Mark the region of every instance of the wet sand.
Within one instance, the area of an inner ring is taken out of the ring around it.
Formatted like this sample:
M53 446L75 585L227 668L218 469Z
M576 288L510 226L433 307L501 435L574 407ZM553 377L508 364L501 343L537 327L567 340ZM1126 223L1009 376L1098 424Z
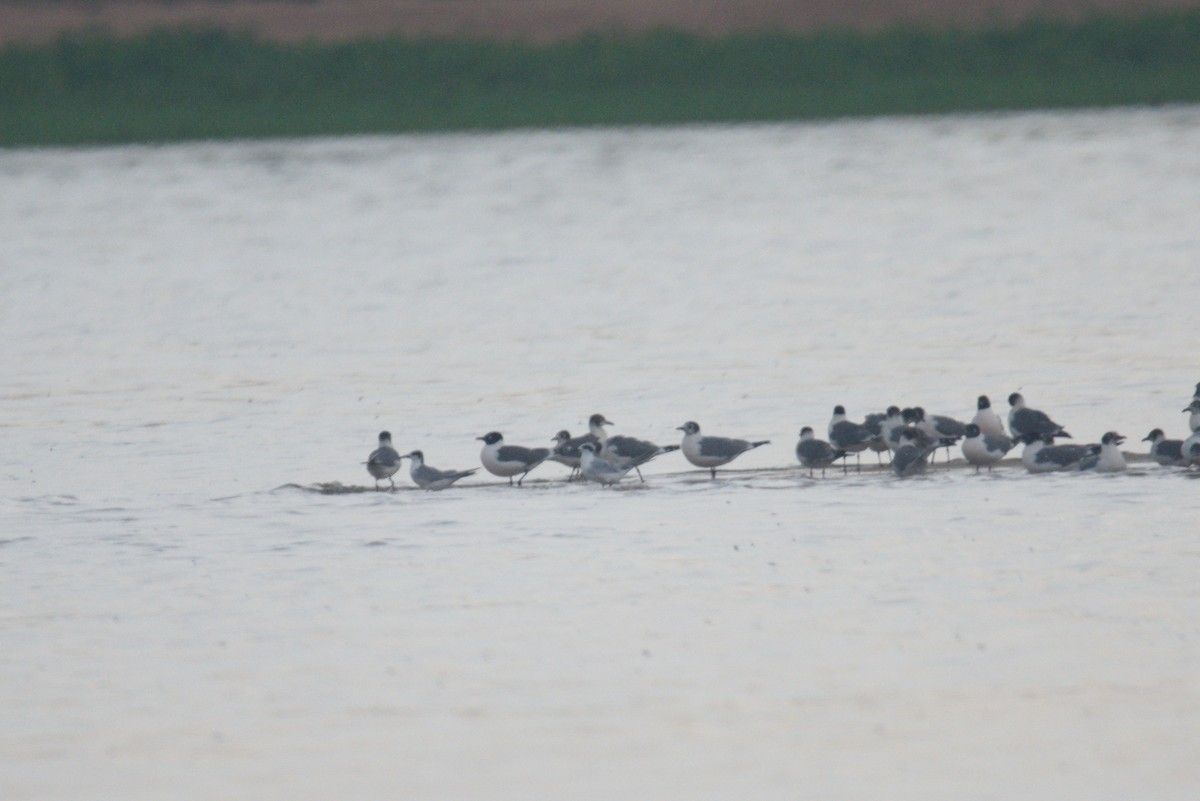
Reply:
M808 470L797 465L759 468L719 468L716 480L710 477L707 470L697 468L652 474L644 483L632 473L616 485L614 489L650 489L657 485L661 486L702 481L735 482L756 489L756 479L793 478L800 482L833 481L843 477L875 475L882 479L911 481L942 473L976 473L973 466L961 458L952 458L946 463L944 454L939 452L937 464L931 463L925 474L901 479L892 475L890 465L885 461L881 465L873 459L858 466L851 462L845 473L840 464L828 468L824 477L818 469L814 476L809 476ZM402 492L423 490L408 482L406 469L394 475L396 486L394 490L385 485L379 491L373 485L346 484L336 481L282 485L276 491L296 490L324 495L336 495L372 492ZM1124 452L1129 469L1126 474L1135 475L1157 470L1172 471L1190 477L1200 478L1199 471L1159 467L1148 454ZM546 488L556 485L578 484L586 487L590 482L580 480L568 481L566 473L550 467L543 473L539 467L524 480L522 487L535 486ZM505 479L482 475L477 475L452 485L448 492L506 485ZM990 470L984 469L978 473L1007 473L1012 476L1031 475L1024 468L1019 457L1007 457ZM1070 475L1073 471L1058 471L1056 475Z

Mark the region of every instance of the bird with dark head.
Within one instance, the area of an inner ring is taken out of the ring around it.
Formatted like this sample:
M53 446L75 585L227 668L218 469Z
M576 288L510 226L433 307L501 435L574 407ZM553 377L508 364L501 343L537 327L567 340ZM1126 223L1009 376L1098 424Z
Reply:
M399 470L402 457L392 446L392 440L390 432L385 430L378 434L378 447L370 453L365 464L369 473L375 480L375 489L379 491L379 480L388 479L392 490L395 490L393 475Z
M872 431L865 426L847 419L845 407L839 404L835 406L828 427L829 444L835 449L856 455L856 468L861 471L860 453L867 448L874 437ZM843 461L844 473L848 471L847 464Z
M1150 448L1150 456L1161 466L1188 466L1188 461L1183 458L1182 449L1183 441L1167 439L1164 431L1160 428L1154 428L1142 441L1151 443Z
M815 468L820 468L824 478L826 468L839 458L845 458L846 452L833 448L828 442L815 438L814 430L808 426L801 428L800 438L796 446L796 456L801 465L808 468L810 477L814 474Z
M681 449L686 459L695 466L710 469L712 479L716 478L716 468L727 464L745 452L769 443L769 440L752 441L714 436L701 436L700 427L695 421L689 421L676 428L684 433L681 445Z
M1004 435L993 435L985 434L975 422L965 425L964 437L962 441L962 452L968 463L974 465L977 474L982 466L986 466L990 472L993 466L1001 461L1014 446L1014 442L1008 437Z
M551 452L548 448L531 448L505 444L503 436L499 431L492 431L477 439L485 442L480 455L483 466L492 474L510 479L508 484L512 485L514 476L521 475L520 479L515 483L520 487L526 475L549 457Z
M1063 427L1052 420L1048 415L1041 411L1027 407L1025 400L1020 393L1014 392L1009 397L1010 410L1008 420L1010 432L1014 438L1019 439L1024 435L1029 433L1060 438L1070 438L1071 436Z

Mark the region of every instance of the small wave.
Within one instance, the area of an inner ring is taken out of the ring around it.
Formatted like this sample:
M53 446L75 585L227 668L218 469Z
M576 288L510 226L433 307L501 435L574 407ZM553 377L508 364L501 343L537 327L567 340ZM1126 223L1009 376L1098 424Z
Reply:
M78 505L80 502L77 496L66 494L61 495L31 496L22 497L18 499L20 503L35 504L39 505L43 504L53 506L71 506Z

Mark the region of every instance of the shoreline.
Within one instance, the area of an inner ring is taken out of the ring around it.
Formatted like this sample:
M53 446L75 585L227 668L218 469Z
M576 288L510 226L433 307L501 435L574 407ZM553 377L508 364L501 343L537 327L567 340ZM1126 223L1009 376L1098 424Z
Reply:
M650 4L635 0L471 0L243 0L236 2L213 0L62 0L58 2L25 3L0 1L0 43L44 44L63 35L97 34L126 38L165 28L217 28L232 32L249 33L266 40L335 42L384 37L507 40L546 43L574 38L588 33L635 34L666 28L704 36L771 33L810 33L822 30L878 31L892 27L973 30L1010 27L1032 19L1075 23L1094 15L1141 15L1200 8L1200 0L849 0L839 3L826 0L671 0Z
M669 29L634 35L597 35L551 44L387 38L335 43L288 43L214 30L162 30L125 40L97 35L0 48L0 146L70 145L432 132L791 121L974 112L1150 106L1200 102L1199 10L1130 17L1094 17L1078 23L1030 21L1015 27L975 31L911 29L706 37Z

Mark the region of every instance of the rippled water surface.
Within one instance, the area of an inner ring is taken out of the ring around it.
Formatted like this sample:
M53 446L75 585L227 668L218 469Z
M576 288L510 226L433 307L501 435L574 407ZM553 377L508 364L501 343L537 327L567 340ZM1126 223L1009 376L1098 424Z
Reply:
M1139 454L1151 427L1186 434L1184 407L1199 376L1195 306L1200 297L1200 109L1191 108L738 127L556 132L0 152L0 528L0 796L6 799L640 798L1191 799L1200 783L1200 503L1195 475L1134 460L1128 474L1031 476L1011 465L980 476L956 467L904 482L874 471L812 480L792 465L799 427L824 429L834 403L858 417L895 402L968 418L981 392L998 402L1016 388L1087 442L1116 428ZM565 467L541 466L521 490L482 474L445 493L374 492L362 464L381 428L440 468L478 465L478 435L499 428L510 442L541 445L598 410L622 432L670 443L690 418L712 433L773 440L712 480L672 453L614 491L564 482Z

